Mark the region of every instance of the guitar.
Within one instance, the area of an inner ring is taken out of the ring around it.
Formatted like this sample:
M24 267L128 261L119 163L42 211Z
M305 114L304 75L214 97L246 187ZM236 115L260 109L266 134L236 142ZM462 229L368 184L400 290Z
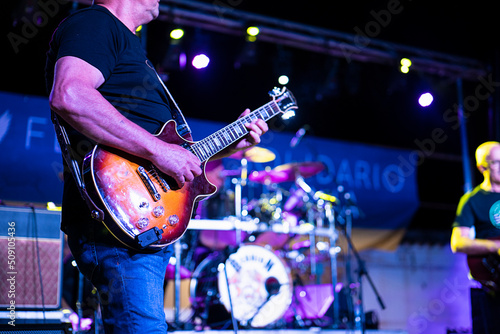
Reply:
M116 149L96 145L84 159L82 173L84 184L91 199L106 213L104 218L100 219L115 238L130 248L141 250L153 250L160 249L178 240L187 229L196 202L209 196L216 192L217 188L207 180L205 173L206 162L213 156L247 134L246 124L259 119L266 121L279 114L298 109L296 101L292 93L284 88L280 90L276 88L270 93L271 101L225 127L197 142L189 141L181 137L176 130L176 122L172 120L165 123L157 137L165 142L182 146L200 158L203 173L190 182L186 182L182 188L178 187L174 179L163 173L150 162Z
M486 291L492 293L496 293L500 292L500 257L496 254L490 254L486 255L467 255L467 262L471 276L482 285L482 288ZM491 238L494 239L499 239L497 238Z

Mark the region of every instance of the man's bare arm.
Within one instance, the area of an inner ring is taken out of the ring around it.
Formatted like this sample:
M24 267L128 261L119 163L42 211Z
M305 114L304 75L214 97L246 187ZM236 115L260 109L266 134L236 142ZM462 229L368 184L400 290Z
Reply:
M151 161L161 170L175 179L180 187L187 181L192 181L194 177L201 174L200 162L197 157L180 146L166 143L156 137L126 118L117 110L98 92L97 88L104 83L104 78L99 70L81 59L74 57L63 57L56 62L53 87L49 100L52 109L79 132L101 144L117 148L131 154Z

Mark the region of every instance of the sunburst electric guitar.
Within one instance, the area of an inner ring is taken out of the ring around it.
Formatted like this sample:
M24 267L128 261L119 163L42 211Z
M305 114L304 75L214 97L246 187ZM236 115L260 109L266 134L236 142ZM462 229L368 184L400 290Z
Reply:
M84 160L82 174L86 189L90 197L105 213L102 221L109 231L120 241L131 248L152 250L162 248L174 242L182 236L187 228L196 202L213 194L217 188L207 180L204 172L190 182L186 182L182 188L178 187L174 179L158 170L151 162L114 149L96 145ZM206 162L217 153L243 137L249 132L244 125L260 118L266 121L275 116L298 108L294 97L291 92L285 89L275 89L270 93L271 101L198 142L189 141L181 137L176 130L176 123L172 120L167 122L156 136L160 139L171 144L177 144L187 149L200 159L203 172Z

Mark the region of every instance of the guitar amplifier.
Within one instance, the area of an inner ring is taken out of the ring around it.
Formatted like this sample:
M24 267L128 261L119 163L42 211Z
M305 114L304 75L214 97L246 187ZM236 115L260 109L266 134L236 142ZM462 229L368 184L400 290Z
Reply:
M8 207L0 207L0 260L0 267L2 271L0 282L0 308L14 312L18 310L27 309L33 310L40 309L47 310L61 308L62 282L63 234L60 228L60 213L46 210L28 208Z

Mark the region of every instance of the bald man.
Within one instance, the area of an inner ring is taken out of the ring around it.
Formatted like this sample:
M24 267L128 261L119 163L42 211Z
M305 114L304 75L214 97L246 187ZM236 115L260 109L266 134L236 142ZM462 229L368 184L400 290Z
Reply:
M471 289L471 298L472 324L474 334L489 334L498 333L500 326L500 316L499 278L500 230L500 146L498 142L491 141L481 144L476 151L476 161L477 167L484 177L482 183L470 192L463 195L459 203L451 237L451 248L453 252L467 253L467 260L470 271L474 279L482 284L482 289ZM496 275L492 275L490 269L496 270Z
M491 253L498 254L500 249L500 240L487 240L496 237L500 237L500 143L491 141L481 144L476 151L476 162L478 170L482 173L484 179L480 185L462 197L459 203L457 211L457 216L453 226L451 241L451 247L454 252L460 252L472 255L490 254ZM475 227L475 238L471 237L471 228Z
M146 56L139 37L135 34L138 27L147 23L159 16L159 0L96 0L93 6L75 12L65 19L54 32L47 55L46 76L51 110L57 115L68 133L76 162L80 166L84 157L96 143L117 149L152 162L160 170L174 179L180 188L202 173L200 159L181 146L167 143L154 136L174 115L174 106L160 82L153 66ZM168 247L152 253L137 251L125 247L111 235L101 223L91 218L90 211L81 197L76 182L67 171L65 175L61 229L68 235L68 243L80 271L92 282L99 292L105 333L167 333L163 305L163 280L172 249ZM231 154L259 143L261 135L269 129L261 119L246 125L249 133L222 153L219 157ZM248 114L248 109L241 116Z

